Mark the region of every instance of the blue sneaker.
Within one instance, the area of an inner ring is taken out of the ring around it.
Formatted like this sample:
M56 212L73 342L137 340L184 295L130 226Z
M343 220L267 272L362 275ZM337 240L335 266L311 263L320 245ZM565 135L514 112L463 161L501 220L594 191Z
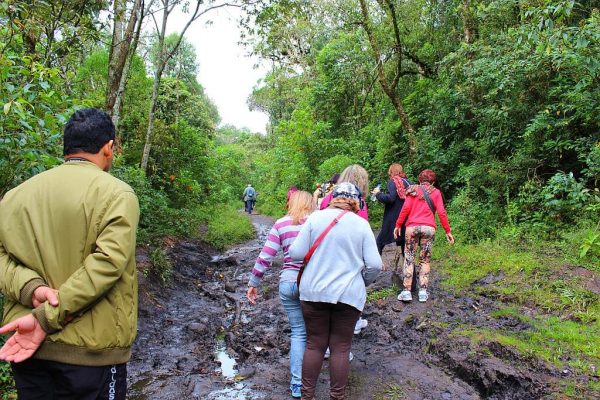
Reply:
M301 391L302 385L300 384L291 384L290 386L291 392L291 396L294 398L301 398Z

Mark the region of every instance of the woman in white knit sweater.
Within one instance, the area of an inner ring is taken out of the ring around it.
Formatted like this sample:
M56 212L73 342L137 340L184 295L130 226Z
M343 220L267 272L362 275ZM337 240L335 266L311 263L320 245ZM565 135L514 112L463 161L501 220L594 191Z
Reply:
M302 227L296 240L289 249L289 254L293 259L302 260L318 237L336 217L341 217L338 222L325 236L314 252L302 276L300 284L300 296L307 334L307 341L302 370L302 399L313 400L317 379L322 366L324 353L329 345L331 351L330 362L330 399L344 399L349 369L349 353L355 325L366 302L366 286L375 279L382 267L382 261L377 249L375 238L368 222L356 214L360 208L361 198L360 191L352 184L346 182L338 185L333 192L333 198L327 209L313 213ZM345 210L350 211L341 216Z

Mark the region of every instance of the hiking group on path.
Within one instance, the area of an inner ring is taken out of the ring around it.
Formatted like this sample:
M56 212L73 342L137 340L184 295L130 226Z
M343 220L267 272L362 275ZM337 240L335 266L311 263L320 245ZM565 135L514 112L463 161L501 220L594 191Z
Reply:
M0 289L4 297L4 314L0 333L13 333L0 350L0 360L10 361L19 399L125 399L127 391L127 367L137 330L138 287L135 260L136 234L139 217L138 199L130 186L109 174L114 154L115 129L109 115L96 109L88 108L75 112L67 122L64 131L64 164L35 176L8 192L0 201ZM368 222L368 174L362 166L352 164L313 194L292 187L287 196L287 213L274 224L251 272L246 298L254 305L258 299L258 286L278 251L282 250L285 259L280 274L279 295L290 322L290 391L293 398L313 399L318 377L325 357L329 354L331 399L344 399L348 380L352 336L368 325L360 316L366 301L366 289L384 267L381 256L384 246L395 241L402 246L405 236L402 301L410 301L417 247L420 247L418 301L426 301L431 250L438 214L449 243L453 242L440 191L433 186L436 179L434 171L424 170L419 175L419 185L411 185L399 164L391 164L386 194L376 189L370 193L385 206L383 227L376 240ZM258 193L249 184L244 191L245 212L252 213Z
M408 302L413 300L411 290L415 268L417 247L420 247L419 262L418 297L420 302L427 301L431 251L436 228L435 213L437 212L449 242L454 242L439 189L433 186L437 175L431 170L424 170L419 175L419 185L411 185L399 164L393 163L389 169L388 193L383 193L377 188L371 192L374 198L385 204L384 219L381 231L376 240L368 222L368 207L363 195L368 192L368 173L359 165L350 165L340 175L335 174L327 184L320 185L313 194L291 187L287 195L287 214L275 222L268 235L265 245L256 260L248 285L247 297L251 304L256 304L258 296L257 288L279 250L283 251L283 265L280 272L279 295L290 322L290 390L292 398L314 399L317 380L325 357L329 358L330 378L330 400L345 399L352 353L350 352L353 334L360 332L368 323L360 317L366 301L366 286L373 282L384 267L381 257L384 246L395 241L404 255L403 276L403 289L397 299Z

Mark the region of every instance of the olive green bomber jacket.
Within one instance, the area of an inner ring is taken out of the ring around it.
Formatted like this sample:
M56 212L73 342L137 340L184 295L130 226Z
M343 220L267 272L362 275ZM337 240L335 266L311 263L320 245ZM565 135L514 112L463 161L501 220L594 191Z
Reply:
M0 289L5 296L3 324L32 312L49 335L33 357L79 365L99 366L127 362L130 357L130 349L137 333L137 276L135 262L136 230L139 218L139 206L134 192L128 185L102 170L90 161L70 162L35 176L9 192L0 202ZM58 289L59 305L55 308L46 302L32 311L32 292L41 285L45 285Z

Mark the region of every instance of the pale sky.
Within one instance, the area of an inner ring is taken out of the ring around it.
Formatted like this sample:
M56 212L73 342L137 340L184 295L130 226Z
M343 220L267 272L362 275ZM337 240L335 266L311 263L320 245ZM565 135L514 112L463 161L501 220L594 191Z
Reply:
M228 7L211 11L192 24L185 33L185 38L195 46L199 65L198 81L202 84L207 94L217 106L221 117L221 124L230 124L239 128L246 127L253 132L266 133L267 115L261 112L249 111L246 101L257 81L265 76L268 70L267 66L263 62L258 69L254 69L254 65L258 63L257 57L247 57L248 51L238 44L241 35L236 20L240 12L237 7ZM185 14L176 11L169 17L168 26L168 34L174 32L180 33L189 17ZM208 20L213 21L212 25L207 25Z

